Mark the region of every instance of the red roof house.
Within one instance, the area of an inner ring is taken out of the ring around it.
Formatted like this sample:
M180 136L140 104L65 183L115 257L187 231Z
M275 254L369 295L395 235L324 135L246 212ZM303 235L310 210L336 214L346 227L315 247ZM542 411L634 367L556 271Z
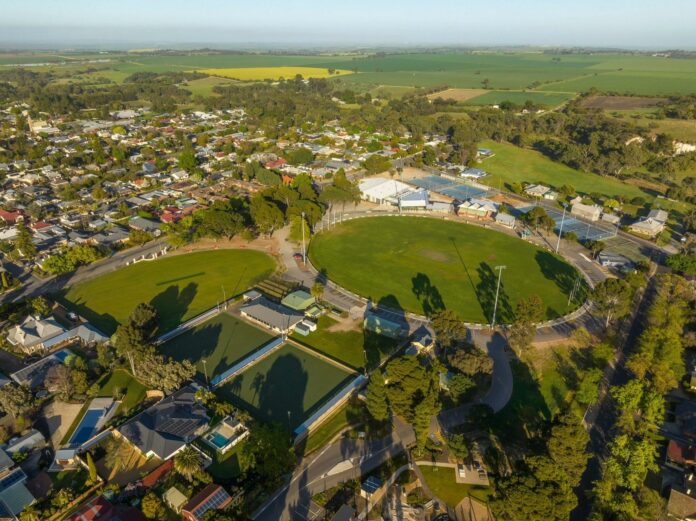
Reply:
M12 212L0 209L0 220L1 220L8 224L13 225L20 221L24 221L24 212L21 210L19 210Z
M213 509L226 509L233 501L232 497L219 485L211 483L190 499L182 509L182 514L184 518L190 521L200 521L206 512Z

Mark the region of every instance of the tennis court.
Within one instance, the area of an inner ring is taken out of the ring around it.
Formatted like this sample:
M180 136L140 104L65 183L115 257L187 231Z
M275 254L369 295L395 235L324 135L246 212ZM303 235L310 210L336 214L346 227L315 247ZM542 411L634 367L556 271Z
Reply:
M357 374L325 360L307 350L292 344L285 344L269 355L216 390L220 396L249 411L263 421L276 422L292 430L302 423Z
M571 216L567 211L563 219L563 211L544 207L545 212L556 222L554 228L557 233L560 230L561 222L563 222L563 233L566 234L572 232L576 234L579 239L583 241L590 240L604 240L615 236L616 232L615 227L607 224L595 223L582 221ZM532 210L535 206L522 207L516 210L517 215L524 214Z
M487 189L474 186L463 181L456 180L438 176L428 176L428 177L412 179L410 183L420 188L424 188L459 200L466 200L470 198L480 198L485 197L488 193Z
M239 362L272 340L273 336L233 315L223 312L161 345L159 349L164 354L178 361L188 360L196 365L197 373L196 377L202 382L207 379L211 380Z

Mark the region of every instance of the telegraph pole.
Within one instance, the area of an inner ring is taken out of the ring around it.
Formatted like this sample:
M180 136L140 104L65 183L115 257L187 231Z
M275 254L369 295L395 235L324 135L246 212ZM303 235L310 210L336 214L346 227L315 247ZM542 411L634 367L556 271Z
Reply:
M559 251L562 234L567 205L563 203L563 211L562 220L560 225L557 243L555 251L557 254Z
M506 267L505 265L501 265L494 268L498 271L498 278L494 308L492 320L491 325L491 330L495 327L497 309L499 293L500 285L501 284L502 272Z
M307 265L306 264L306 257L305 236L305 212L302 212L301 229L302 227L302 242L303 260L303 264Z

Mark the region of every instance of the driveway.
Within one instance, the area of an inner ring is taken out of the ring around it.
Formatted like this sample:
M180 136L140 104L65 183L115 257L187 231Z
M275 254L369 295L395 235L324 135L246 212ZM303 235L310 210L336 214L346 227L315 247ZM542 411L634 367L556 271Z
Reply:
M82 407L82 404L70 404L56 400L54 400L43 408L39 418L39 425L44 433L48 435L50 442L55 450L59 447L63 438L78 415Z

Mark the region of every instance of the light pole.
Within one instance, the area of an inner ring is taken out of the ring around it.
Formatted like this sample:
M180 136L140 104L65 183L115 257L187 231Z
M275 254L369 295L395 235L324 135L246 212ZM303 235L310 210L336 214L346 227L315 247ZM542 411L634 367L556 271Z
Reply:
M302 227L302 240L303 260L303 264L306 265L306 257L305 236L305 212L302 212L301 229Z
M204 367L204 373L206 381L206 386L209 390L210 385L209 384L207 370L207 361L206 359L202 359L203 369Z
M564 224L564 220L567 206L564 202L563 207L563 211L562 220L560 225L557 243L556 247L555 252L558 253L560 247L560 243Z
M491 325L491 329L495 327L497 309L499 293L500 285L501 284L502 272L506 267L505 265L501 265L494 268L498 271L498 279L494 307L492 320Z
M222 290L223 294L223 299L225 310L227 307L227 303L226 294L225 290L224 285L221 285Z

